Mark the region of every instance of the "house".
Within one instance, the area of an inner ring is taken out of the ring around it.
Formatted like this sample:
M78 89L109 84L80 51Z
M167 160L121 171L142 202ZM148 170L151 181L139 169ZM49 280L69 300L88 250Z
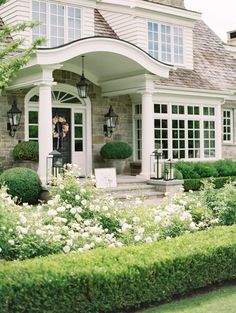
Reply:
M119 122L112 136L116 139L128 141L133 147L133 161L141 161L142 168L141 175L148 178L150 174L150 156L155 149L161 150L164 159L199 161L210 161L223 158L236 159L236 109L236 61L223 43L201 19L201 14L185 9L184 0L67 0L26 0L22 1L10 0L0 8L0 14L4 22L11 24L17 21L40 20L40 25L22 34L29 43L33 38L46 37L47 41L44 46L40 47L27 65L21 70L0 99L1 117L0 122L1 134L0 149L6 165L10 164L14 145L20 140L38 140L40 149L39 174L44 183L46 179L47 157L54 147L62 152L65 163L74 163L80 166L83 175L89 175L94 168L104 166L99 154L100 147L108 140L104 133L104 116L111 105L115 112L119 117ZM23 113L20 126L14 137L10 137L6 128L7 114L13 98L17 99L17 104ZM76 87L81 77L82 71L89 82L89 89L87 98L81 98ZM54 124L52 137L52 120ZM58 139L58 133L63 134ZM56 124L62 129L57 129Z

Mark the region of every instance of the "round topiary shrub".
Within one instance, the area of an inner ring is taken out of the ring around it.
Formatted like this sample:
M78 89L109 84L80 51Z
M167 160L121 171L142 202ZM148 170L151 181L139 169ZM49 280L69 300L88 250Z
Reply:
M39 147L37 142L31 141L22 141L15 146L13 150L13 154L14 160L26 160L33 161L37 162L39 158Z
M16 167L7 170L2 173L0 177L0 185L4 184L8 187L8 191L13 197L17 197L20 203L25 202L32 204L37 203L40 190L41 190L41 183L39 178L36 172L32 170L27 168Z
M121 141L112 141L107 143L101 148L100 153L103 159L125 159L131 156L132 154L132 148L127 142Z

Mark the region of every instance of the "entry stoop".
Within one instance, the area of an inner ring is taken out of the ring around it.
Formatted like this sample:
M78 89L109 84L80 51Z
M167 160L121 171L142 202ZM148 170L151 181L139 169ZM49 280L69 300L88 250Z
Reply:
M107 188L106 191L110 193L115 199L126 200L124 199L137 198L142 198L144 199L144 203L151 204L160 204L162 200L164 197L164 192L160 192L156 190L156 186L147 184L147 179L139 178L137 178L133 176L128 176L118 175L117 178L117 187L115 187Z

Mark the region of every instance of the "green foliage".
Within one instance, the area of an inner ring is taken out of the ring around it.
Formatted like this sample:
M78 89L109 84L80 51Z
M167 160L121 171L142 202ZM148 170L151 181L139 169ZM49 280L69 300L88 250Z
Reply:
M96 312L107 313L138 309L154 303L158 304L170 300L177 295L183 295L202 287L208 286L215 283L234 278L236 274L235 264L236 260L236 226L231 227L219 227L193 234L189 234L171 240L134 247L111 249L99 249L81 254L60 255L30 260L3 263L0 268L1 287L0 292L1 305L0 309L1 313L45 312L56 313L68 312L73 313L92 313Z
M209 181L205 181L202 189L200 194L202 198L206 203L207 207L211 209L214 215L219 221L220 225L231 225L236 223L236 182L229 181L225 184L223 188L219 189L215 189L214 180Z
M38 200L38 196L41 189L41 185L40 180L36 172L27 168L20 168L17 167L6 170L3 173L0 177L0 185L4 184L8 187L8 191L13 197L17 197L19 202L36 203Z
M220 161L212 162L183 162L183 161L176 163L176 164L175 168L181 172L183 176L184 179L202 178L213 177L219 177L236 176L236 163L230 160L218 160Z
M100 153L104 160L105 159L125 159L131 156L132 154L132 148L127 142L119 141L112 141L107 143L101 148Z
M13 150L13 156L15 160L23 160L38 161L39 157L39 149L38 142L30 141L22 141L15 146Z
M236 176L236 163L234 161L230 160L219 160L214 163L215 167L217 170L219 174L219 176L223 177L230 176Z
M181 162L177 162L175 166L175 169L181 172L183 176L184 179L200 178L199 174L195 171L194 167L195 163L187 162L179 161Z
M197 178L195 179L184 179L184 190L187 191L191 190L194 191L199 190L202 184L201 183L201 179L197 179Z
M203 180L201 179L184 179L184 190L187 191L191 190L195 191L200 189L203 184ZM221 188L226 184L229 179L232 181L236 180L236 176L232 177L215 177L214 180L214 184L216 189Z
M5 88L16 75L20 68L27 64L29 60L31 55L36 49L36 47L40 45L43 41L42 39L38 39L34 40L31 46L27 48L23 49L22 46L25 41L24 37L12 40L13 35L21 32L33 27L39 23L32 22L23 22L21 23L16 23L15 25L11 26L4 24L0 32L0 41L1 45L0 54L0 90ZM4 4L7 1L1 0L0 5Z

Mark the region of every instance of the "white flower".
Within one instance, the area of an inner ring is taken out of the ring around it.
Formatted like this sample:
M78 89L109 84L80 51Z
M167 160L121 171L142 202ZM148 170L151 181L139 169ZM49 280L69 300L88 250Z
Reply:
M83 248L78 248L78 250L77 251L81 253L82 252L84 251Z
M83 248L84 250L88 250L92 247L88 244L85 244Z
M136 235L134 238L135 241L139 241L143 239L142 238L140 235Z
M47 214L50 216L54 216L57 215L57 211L53 209L49 209L51 210L48 210Z
M85 220L84 223L85 226L89 226L91 224L90 220Z
M80 202L83 203L81 204L85 206L87 203L87 201L88 200L84 199Z
M135 223L139 223L140 222L140 218L136 216L134 217L133 218L133 222Z
M20 218L20 222L23 224L25 224L27 221L26 217L23 215L21 215Z
M88 238L89 237L89 233L87 232L85 232L81 234L81 237L84 238Z
M73 245L73 241L70 239L66 241L66 242L68 246L72 246Z
M146 239L145 237L145 242L147 243L151 243L153 241L151 237L147 237Z
M64 185L62 184L60 184L59 187L62 191L64 189Z
M126 223L124 223L121 228L122 232L128 231L127 230L132 228L132 226L130 224Z
M80 195L75 195L75 200L78 201L81 199Z
M74 215L75 213L76 215L77 209L74 207L73 207L70 209L70 213Z
M57 210L57 212L63 212L67 209L66 208L62 206L63 207L59 207L55 210Z
M69 247L71 246L64 246L63 249L64 253L69 253L71 248Z
M159 222L163 219L159 216L155 216L154 220L155 222Z
M2 252L2 248L0 246L0 254Z
M15 244L14 240L10 239L9 241L8 239L8 243L11 245L14 245Z
M140 235L142 235L144 233L145 229L146 228L141 227L137 229L137 233Z
M76 207L77 212L80 213L83 211L81 207Z

